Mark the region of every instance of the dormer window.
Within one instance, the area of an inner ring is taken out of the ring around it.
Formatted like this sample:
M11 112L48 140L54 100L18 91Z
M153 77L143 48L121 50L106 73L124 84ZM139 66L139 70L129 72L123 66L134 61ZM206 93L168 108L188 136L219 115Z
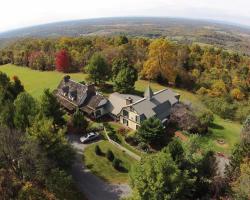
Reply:
M72 101L74 101L76 98L72 96L69 96L69 99Z
M66 97L68 96L69 88L68 86L64 86L62 89L62 95Z
M71 101L75 101L77 96L77 92L75 91L70 91L68 97Z

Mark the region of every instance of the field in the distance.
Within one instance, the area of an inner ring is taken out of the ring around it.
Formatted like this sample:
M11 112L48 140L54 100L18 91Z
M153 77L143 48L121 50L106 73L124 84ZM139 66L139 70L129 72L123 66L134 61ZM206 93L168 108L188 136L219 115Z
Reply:
M8 76L12 77L16 75L19 77L25 87L26 91L36 98L40 96L45 88L49 88L52 90L56 88L62 78L65 74L54 71L50 72L43 72L32 70L28 68L24 67L18 67L14 65L8 65L0 66L0 71L5 72ZM214 125L210 128L211 134L201 137L201 142L205 144L205 143L212 142L216 151L220 151L229 154L235 143L239 141L240 138L239 135L241 129L241 125L236 122L227 121L217 116L215 118ZM196 106L204 106L196 95L187 91L182 90L178 89L173 89L181 95L181 100L190 102ZM137 91L143 92L148 85L149 82L142 80L137 81L135 86ZM73 73L69 75L75 80L78 81L83 81L87 79L87 75L82 73ZM156 83L150 83L151 87L156 91L164 88L165 87ZM224 139L226 143L225 145L219 145L217 142L218 139Z
M5 72L11 79L14 75L18 76L24 86L26 91L36 98L41 96L42 93L45 88L48 88L52 90L56 88L61 80L65 74L59 72L53 71L49 71L44 72L40 71L32 70L30 68L24 67L19 67L14 65L8 64L9 65L0 66L0 71ZM80 82L86 79L86 74L80 73L73 73L69 75L75 80Z

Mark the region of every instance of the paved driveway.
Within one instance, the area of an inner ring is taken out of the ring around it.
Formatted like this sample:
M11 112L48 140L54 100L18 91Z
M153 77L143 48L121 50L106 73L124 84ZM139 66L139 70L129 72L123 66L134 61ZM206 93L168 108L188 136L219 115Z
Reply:
M83 144L79 142L79 136L73 134L68 136L69 141L77 151L77 155L76 160L72 168L72 175L79 189L85 194L88 199L89 200L117 200L121 198L122 197L129 195L131 192L131 188L126 184L110 184L105 182L101 179L93 174L88 169L84 167L84 165L82 161L82 157L84 149L89 145L87 144Z

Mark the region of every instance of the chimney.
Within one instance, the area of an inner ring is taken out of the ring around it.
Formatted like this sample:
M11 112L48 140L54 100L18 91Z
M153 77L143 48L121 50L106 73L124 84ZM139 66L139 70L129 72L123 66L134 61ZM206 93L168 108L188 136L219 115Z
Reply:
M96 93L96 89L94 84L92 82L91 84L87 84L87 88L89 88L87 90L89 94L95 94Z
M67 76L64 76L64 81L65 83L69 81L70 80L70 76L69 75L65 75Z
M127 97L129 98L126 98L126 105L132 104L133 103L133 99L131 97Z

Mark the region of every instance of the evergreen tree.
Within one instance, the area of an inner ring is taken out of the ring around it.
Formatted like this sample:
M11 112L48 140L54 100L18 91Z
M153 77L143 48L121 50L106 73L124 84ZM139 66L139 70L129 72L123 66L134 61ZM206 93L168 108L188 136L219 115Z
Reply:
M40 113L45 117L53 120L53 124L56 125L61 126L65 124L65 121L63 117L64 113L60 107L60 105L57 100L55 96L48 90L50 89L45 89L41 99L41 104Z
M37 113L37 105L35 101L32 96L25 92L23 92L19 94L14 102L15 111L14 116L14 123L16 128L21 130L23 131L32 124L32 122L34 118Z
M86 130L88 126L88 122L85 118L83 113L82 113L78 108L74 114L73 113L72 120L73 126L81 131L86 132Z
M150 117L152 118L147 119L142 122L140 127L138 131L138 134L141 139L146 142L150 142L148 143L159 141L162 137L164 133L164 128L160 120L154 117Z

